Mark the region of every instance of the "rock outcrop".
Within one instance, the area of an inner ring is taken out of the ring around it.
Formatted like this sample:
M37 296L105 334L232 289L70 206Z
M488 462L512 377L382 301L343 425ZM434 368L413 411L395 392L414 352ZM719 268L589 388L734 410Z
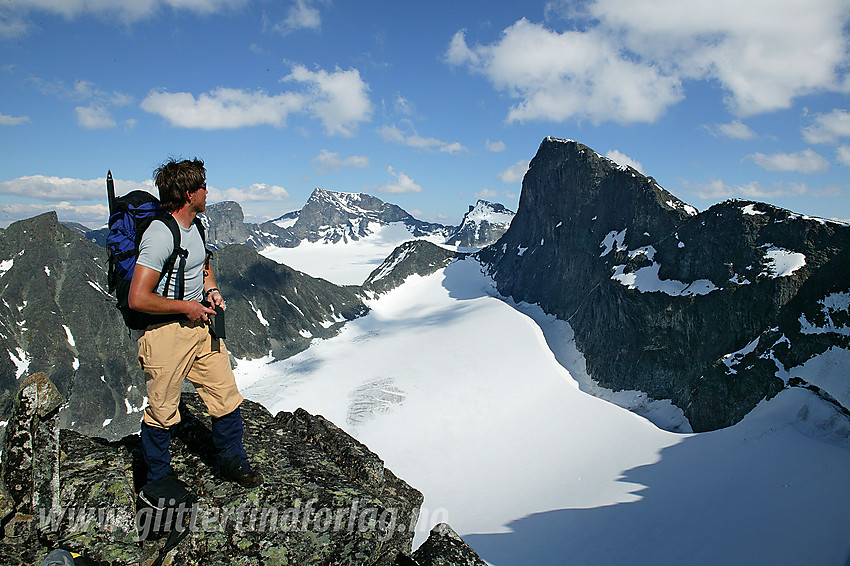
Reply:
M763 203L730 200L699 213L629 166L620 166L577 142L547 138L541 145L523 181L519 209L508 231L493 245L479 252L503 295L534 304L571 324L591 376L606 388L641 390L658 399L670 399L683 410L697 432L735 424L761 400L770 397L786 385L788 367L763 355L770 345L782 341L780 325L785 321L786 338L803 313L819 311L818 303L832 293L849 290L847 264L840 265L850 246L850 227L843 224L810 218ZM781 348L789 363L845 341L840 332L820 336L817 347L812 339ZM761 357L743 362L746 346L759 340Z
M172 451L174 471L199 497L188 523L191 533L167 556L167 565L371 565L412 564L422 566L453 564L484 564L447 525L438 526L417 554L411 555L411 545L423 496L385 468L377 455L322 417L299 410L272 416L261 406L246 400L241 407L245 424L244 444L254 463L266 477L263 486L246 490L216 477L209 418L197 394L184 392L180 409L182 421L174 430ZM60 547L110 566L152 562L165 541L146 537L151 516L137 510L135 496L143 474L138 436L131 436L114 443L59 429L57 415L61 397L43 373L27 378L17 398L3 452L2 497L4 537L0 538L0 562L12 566L37 564L52 548Z

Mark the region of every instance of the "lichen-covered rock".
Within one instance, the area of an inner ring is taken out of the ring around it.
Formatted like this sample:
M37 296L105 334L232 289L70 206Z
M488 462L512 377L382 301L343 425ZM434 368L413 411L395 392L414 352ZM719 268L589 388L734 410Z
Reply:
M413 553L413 558L419 566L486 566L486 562L447 524L441 523L433 528L427 540Z
M35 535L32 518L41 509L56 510L59 506L59 411L63 398L54 385L42 372L24 378L15 400L9 425L6 431L0 477L2 481L3 503L6 517L12 516L5 524L6 537L12 539L27 539Z

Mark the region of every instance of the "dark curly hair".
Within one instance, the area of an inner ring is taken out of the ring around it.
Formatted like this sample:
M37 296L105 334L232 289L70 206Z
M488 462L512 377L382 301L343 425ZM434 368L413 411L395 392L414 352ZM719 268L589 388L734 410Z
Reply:
M188 194L196 191L205 184L206 172L203 161L197 158L190 160L178 160L171 156L167 161L158 167L154 172L154 180L159 192L162 207L171 212L179 210L188 200Z

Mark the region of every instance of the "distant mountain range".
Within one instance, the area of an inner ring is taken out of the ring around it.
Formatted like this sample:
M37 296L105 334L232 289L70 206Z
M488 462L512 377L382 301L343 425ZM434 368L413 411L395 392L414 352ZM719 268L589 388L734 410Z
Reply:
M802 380L795 370L836 348L850 349L850 226L803 216L757 201L726 201L700 213L631 167L619 165L575 141L545 138L525 177L517 214L479 200L458 228L420 222L401 209L373 197L317 189L301 210L260 225L246 223L236 203L216 203L208 208L210 241L215 245L219 282L230 289L228 323L239 330L229 342L236 357L285 357L307 347L312 337L330 337L344 322L365 312L364 297L389 291L412 274L428 274L450 263L460 253L425 241L401 244L360 286L341 286L297 272L258 255L254 248L321 242L342 245L367 239L377 227L400 222L412 237L442 238L462 247L499 237L476 254L504 297L533 304L571 325L591 377L603 387L643 391L654 399L668 399L683 410L695 432L733 425L762 400L787 387L807 387L850 415L847 376L828 372L817 382ZM1 392L13 391L17 377L35 370L45 371L70 398L66 416L72 426L90 430L133 421L143 399L135 384L132 347L104 289L105 252L60 225L52 213L14 224L0 234L0 349Z
M433 241L443 241L449 245L468 247L483 247L495 241L507 228L513 213L500 204L480 200L466 213L460 226L452 226L418 220L400 207L364 193L345 193L316 188L302 209L287 213L271 221L257 224L245 222L241 206L232 200L210 204L203 216L206 229L208 246L218 249L230 244L246 244L259 250L271 246L293 248L304 242L344 243L360 241L375 233L378 228L394 224L403 224L412 239L427 238ZM68 227L105 248L107 228L92 230L78 223L63 223Z

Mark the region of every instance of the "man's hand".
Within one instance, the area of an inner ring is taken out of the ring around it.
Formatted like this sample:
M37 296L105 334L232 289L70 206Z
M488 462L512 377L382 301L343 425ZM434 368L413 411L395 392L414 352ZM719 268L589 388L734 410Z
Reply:
M187 306L185 313L190 322L196 322L200 321L207 322L209 319L209 315L215 314L215 309L205 306L199 302L195 301L184 301Z

